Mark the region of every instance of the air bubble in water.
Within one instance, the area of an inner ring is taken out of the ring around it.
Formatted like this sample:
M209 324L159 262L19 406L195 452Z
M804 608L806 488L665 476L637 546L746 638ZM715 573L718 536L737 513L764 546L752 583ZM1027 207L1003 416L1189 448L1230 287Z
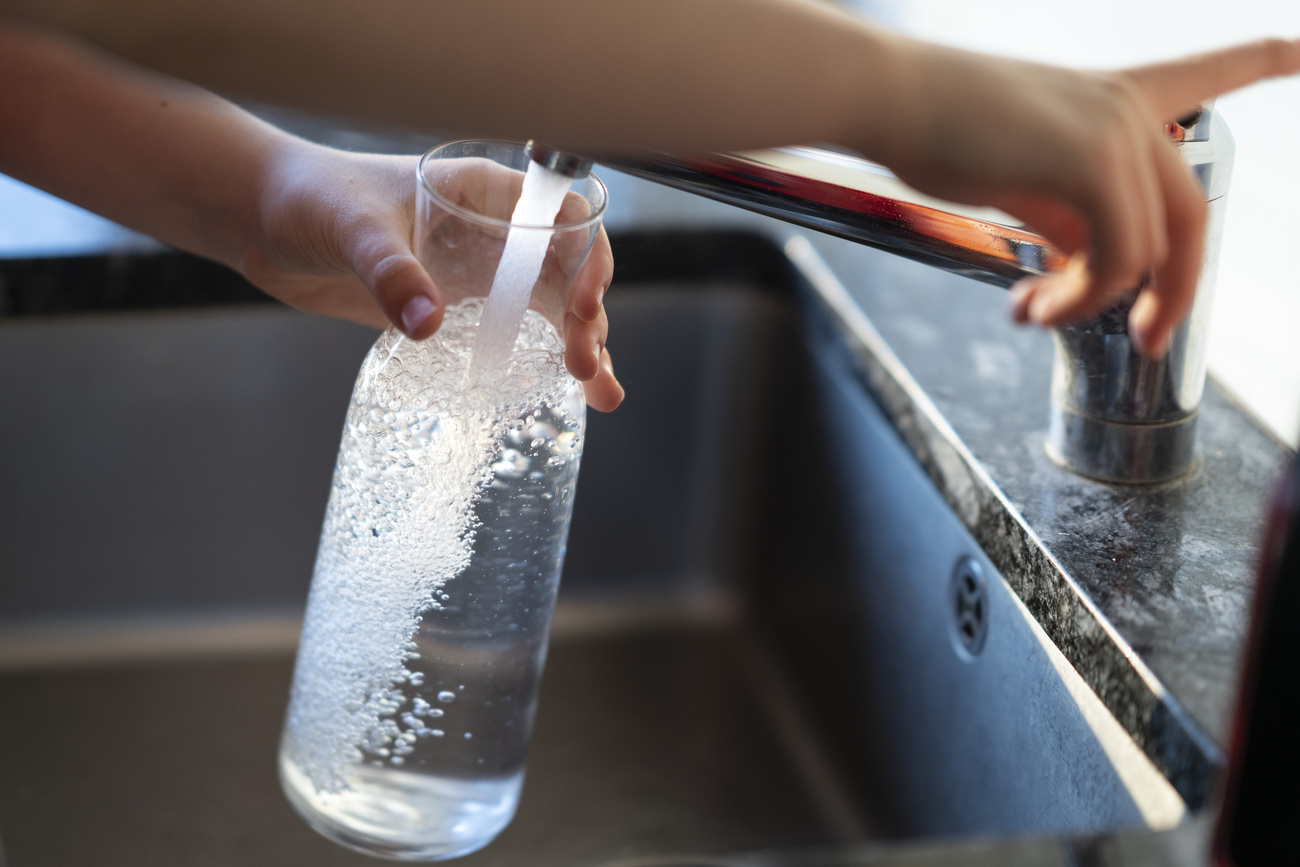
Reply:
M518 478L528 471L531 461L527 456L515 449L508 448L503 450L501 458L490 466L495 476L512 479Z

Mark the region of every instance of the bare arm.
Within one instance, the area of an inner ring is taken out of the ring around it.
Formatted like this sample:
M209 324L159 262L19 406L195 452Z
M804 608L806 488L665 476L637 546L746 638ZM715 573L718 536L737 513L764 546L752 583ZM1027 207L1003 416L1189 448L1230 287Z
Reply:
M206 91L123 63L51 36L9 27L0 19L0 125L0 170L166 242L239 267L248 224L255 214L259 174L266 155L289 137Z
M726 150L814 141L837 141L882 162L922 191L971 204L992 205L1019 217L1075 258L1073 268L1020 286L1016 316L1048 325L1091 315L1152 275L1129 321L1134 340L1152 354L1162 353L1172 329L1190 309L1202 252L1205 208L1194 181L1160 134L1161 127L1204 99L1262 78L1300 71L1300 43L1272 40L1151 67L1108 73L1079 72L932 46L887 33L829 4L804 0L364 0L0 0L7 8L79 34L135 60L208 86L267 100L424 129L518 138L537 137L580 151L659 149L682 151Z
M49 33L0 22L0 170L172 245L228 264L273 296L301 308L380 327L392 322L414 337L428 337L442 321L441 294L411 251L415 158L342 153L288 135L201 88L140 69ZM613 272L608 243L603 234L569 293L565 320L566 360L596 409L612 410L623 398L604 347L608 327L600 300Z
M595 149L730 149L807 141L855 141L886 118L896 79L890 48L902 41L829 4L812 0L410 0L134 0L104 3L93 0L7 0L9 10L92 40L119 55L216 90L353 117L474 136L537 137L556 144Z

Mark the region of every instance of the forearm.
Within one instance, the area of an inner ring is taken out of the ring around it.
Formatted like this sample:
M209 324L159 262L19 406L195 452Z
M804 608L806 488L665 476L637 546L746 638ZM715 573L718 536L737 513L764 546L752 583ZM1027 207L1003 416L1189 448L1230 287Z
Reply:
M3 172L175 246L239 267L251 225L256 221L261 174L269 148L282 146L288 137L228 103L197 88L132 68L101 54L44 33L12 27L0 17L0 131L0 167Z
M812 141L835 141L871 151L879 119L888 115L899 84L894 50L902 41L829 4L810 0L482 0L467 3L432 0L120 0L8 0L8 9L77 33L131 59L223 92L424 130L521 139L533 136L583 150L718 150Z

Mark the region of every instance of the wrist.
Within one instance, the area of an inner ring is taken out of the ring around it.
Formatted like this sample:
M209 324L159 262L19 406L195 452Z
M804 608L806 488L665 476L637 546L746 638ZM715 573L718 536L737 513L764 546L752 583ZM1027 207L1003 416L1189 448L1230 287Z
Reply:
M255 165L248 175L248 187L241 197L240 218L242 233L239 253L235 265L242 274L256 284L266 268L268 262L277 259L275 251L282 246L281 239L296 212L295 201L302 197L304 186L313 173L307 166L324 148L265 124L259 141L251 153Z

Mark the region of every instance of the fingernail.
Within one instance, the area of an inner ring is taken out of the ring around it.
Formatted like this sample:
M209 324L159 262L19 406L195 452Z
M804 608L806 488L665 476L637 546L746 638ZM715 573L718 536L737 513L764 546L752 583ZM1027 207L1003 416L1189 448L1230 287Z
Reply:
M406 304L401 312L402 328L408 337L413 337L418 328L436 311L436 305L428 296L422 294L412 297Z

